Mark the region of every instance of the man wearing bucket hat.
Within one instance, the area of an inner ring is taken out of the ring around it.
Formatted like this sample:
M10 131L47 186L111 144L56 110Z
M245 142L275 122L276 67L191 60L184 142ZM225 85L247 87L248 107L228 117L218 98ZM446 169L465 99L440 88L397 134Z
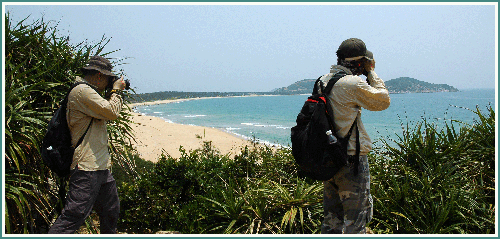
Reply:
M333 65L329 73L320 78L325 86L331 77L343 69L347 74L335 84L328 97L333 110L334 129L339 137L346 137L353 124L352 131L348 144L349 163L338 171L332 179L324 181L324 219L322 227L322 233L366 233L366 225L372 218L372 208L373 204L370 192L370 176L367 155L371 149L372 143L361 120L361 107L374 112L384 110L390 106L389 94L382 79L378 77L374 70L375 64L372 53L366 49L365 43L361 40L356 38L351 38L342 42L337 51L337 65ZM367 75L366 81L358 76L362 74ZM357 144L356 132L359 132L359 144Z
M61 214L50 229L48 233L74 233L85 221L93 209L98 213L100 221L100 233L116 233L117 222L119 214L119 200L115 181L110 172L111 164L110 155L108 151L108 137L106 121L118 119L122 106L123 100L119 92L124 89L126 85L122 77L116 81L117 76L111 72L112 66L109 60L100 56L93 56L82 69L84 77L77 77L75 82L83 82L87 84L79 84L69 92L66 115L72 138L72 145L76 145L77 141L84 135L81 144L75 149L69 182L69 189L66 199L66 203ZM111 94L107 100L101 96L108 85L112 85Z

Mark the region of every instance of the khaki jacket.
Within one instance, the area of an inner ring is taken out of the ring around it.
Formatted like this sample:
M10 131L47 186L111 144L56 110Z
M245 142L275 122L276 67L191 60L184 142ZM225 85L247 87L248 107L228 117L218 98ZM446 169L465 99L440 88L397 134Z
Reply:
M369 85L365 80L358 76L351 75L347 75L341 78L334 86L328 97L333 108L335 127L337 134L341 137L345 137L357 117L357 125L353 129L348 146L348 155L355 155L356 145L356 127L358 127L360 135L360 155L367 155L372 147L372 142L364 127L361 118L361 107L371 111L381 111L387 109L390 104L390 99L389 94L382 79L381 80L373 70L368 74L367 79L370 83ZM320 78L325 86L332 75L337 72L336 68L332 66L331 73L325 75Z
M108 136L106 122L109 120L113 120L117 119L122 108L122 97L118 94L112 94L109 100L105 99L91 87L85 84L80 84L71 91L68 97L68 102L66 115L72 138L72 145L74 146L82 136L91 122L92 124L89 129L82 142L75 150L71 167L73 170L77 165L79 170L92 171L110 169L111 165L110 155L108 151ZM82 78L77 76L76 81L86 81Z

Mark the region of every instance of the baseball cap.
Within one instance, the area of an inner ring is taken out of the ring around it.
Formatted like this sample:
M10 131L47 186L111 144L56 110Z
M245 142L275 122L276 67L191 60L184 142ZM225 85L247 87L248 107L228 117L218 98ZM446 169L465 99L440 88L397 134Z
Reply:
M367 50L366 54L366 58L370 59L368 60L373 60L374 59L373 54L372 52Z
M361 40L357 38L349 38L351 39L344 40L339 47L336 53L338 58L348 60L348 61L361 59L362 58L367 58L371 59L373 58L373 54L371 54L371 58L369 55L370 51L367 50L365 43Z

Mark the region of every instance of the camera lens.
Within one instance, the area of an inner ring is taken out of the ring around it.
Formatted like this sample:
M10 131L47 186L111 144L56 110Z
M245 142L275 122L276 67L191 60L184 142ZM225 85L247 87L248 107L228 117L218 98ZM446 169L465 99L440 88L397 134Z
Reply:
M130 89L130 82L127 78L125 81L126 86L125 89L128 90Z

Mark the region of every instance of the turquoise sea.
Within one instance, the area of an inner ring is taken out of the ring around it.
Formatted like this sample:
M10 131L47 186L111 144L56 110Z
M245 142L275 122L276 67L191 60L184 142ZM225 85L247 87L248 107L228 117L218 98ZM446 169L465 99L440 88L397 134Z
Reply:
M159 117L173 123L203 126L217 128L248 139L254 139L263 143L291 146L290 130L295 124L296 117L308 95L292 95L290 96L264 96L244 97L212 98L186 101L175 103L146 106L139 106L135 110L146 115ZM478 116L470 110L475 110L477 105L481 111L486 112L487 106L492 106L495 110L495 89L475 89L455 92L391 94L391 105L387 110L374 112L362 109L362 120L370 136L375 143L382 137L395 138L403 133L403 127L408 123L412 125L424 118L428 121L441 126L446 122L453 120L458 120L471 125Z

